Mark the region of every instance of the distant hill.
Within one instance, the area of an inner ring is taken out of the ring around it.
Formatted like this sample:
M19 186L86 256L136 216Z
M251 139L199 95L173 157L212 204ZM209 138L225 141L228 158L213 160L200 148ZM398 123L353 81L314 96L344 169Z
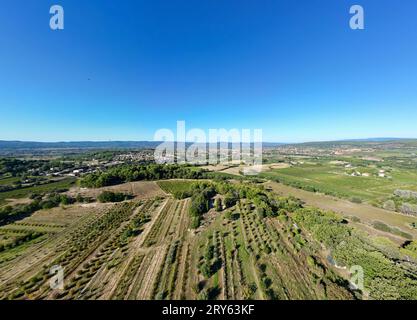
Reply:
M41 142L19 141L8 141L0 140L0 149L10 149L8 150L17 149L88 149L133 149L154 148L161 144L161 141L103 141L99 142L89 141L58 142ZM276 146L283 145L283 143L269 143L269 142L262 145L270 147ZM185 144L189 145L192 143L187 143Z
M49 155L76 154L89 151L112 150L129 150L148 149L152 149L159 145L161 142L145 141L115 141L95 142L91 141L69 142L38 142L16 141L0 141L0 156L13 156L34 155L38 156Z
M405 138L386 137L382 137L378 138L372 138L360 139L356 139L340 140L340 142L345 142L343 141L352 142L383 142L402 141L406 141L415 140L417 139Z
M0 140L0 156L5 156L44 155L75 154L89 151L112 150L129 150L154 149L163 142L160 141L100 141L102 142L86 141L58 142L42 142L20 141L5 141ZM277 147L283 145L282 143L264 143L264 147ZM187 147L193 143L186 142ZM232 146L229 142L229 149Z
M0 140L0 155L7 155L11 156L15 155L32 154L59 153L83 152L91 150L122 150L154 149L162 142L154 141L82 141L60 142L42 142L20 141L8 141ZM359 139L331 141L296 143L285 143L263 142L263 148L277 148L287 146L312 147L333 147L350 145L354 146L363 145L374 145L379 144L383 145L396 144L403 144L409 146L417 146L417 139L389 138L370 138L366 139ZM187 146L192 143L186 143ZM229 147L232 145L229 142Z
M116 149L147 148L153 148L161 142L145 141L110 141L96 142L92 141L68 142L38 142L16 141L0 141L0 149Z
M413 147L417 146L417 139L409 138L368 138L364 139L351 139L347 140L327 141L308 142L300 143L287 144L288 146L309 147L314 147L318 148L319 147L324 148L346 146L353 146L351 147L360 146L384 146L401 145L406 146Z

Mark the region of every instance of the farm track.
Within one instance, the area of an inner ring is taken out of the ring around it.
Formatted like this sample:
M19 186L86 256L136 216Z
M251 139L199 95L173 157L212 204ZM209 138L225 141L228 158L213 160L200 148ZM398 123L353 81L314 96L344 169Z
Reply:
M172 236L175 230L176 226L176 221L178 217L177 213L176 215L178 209L180 205L180 202L173 202L175 203L171 206L167 215L166 221L162 223L161 231L159 233L156 244L169 241L172 240Z
M117 289L111 297L111 299L115 299L119 300L126 299L131 291L136 281L137 272L141 267L145 256L141 255L137 255L129 264L126 271L122 276L117 286Z
M187 265L189 262L189 247L188 243L184 243L184 244L180 253L179 258L178 274L178 278L177 283L180 284L176 286L173 295L173 299L177 300L181 300L185 292L187 285L188 282L186 281L188 278L187 272L188 270Z
M145 255L139 268L137 268L136 273L133 279L130 287L126 296L127 301L128 300L134 300L138 299L138 295L140 290L142 286L143 280L147 271L149 265L153 257L152 255Z
M147 300L152 298L153 289L152 288L156 280L156 278L159 272L161 267L163 267L162 260L163 262L167 249L167 245L162 245L164 246L154 248L156 252L153 256L148 269L145 272L145 276L142 282L142 286L138 293L137 299L142 300Z
M172 199L168 199L163 206L156 216L153 220L152 224L143 241L143 242L140 244L145 246L150 247L158 243L158 239L160 239L160 234L164 224L166 224L165 220L169 212L172 208L172 207L175 203Z

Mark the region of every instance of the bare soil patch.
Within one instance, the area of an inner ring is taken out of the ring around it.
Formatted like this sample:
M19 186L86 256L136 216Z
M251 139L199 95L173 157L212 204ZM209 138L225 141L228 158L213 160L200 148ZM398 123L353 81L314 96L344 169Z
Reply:
M165 194L157 184L156 182L150 181L140 181L136 182L131 182L118 185L94 189L80 188L79 187L73 188L67 193L73 197L79 194L85 197L91 197L95 198L104 191L122 192L132 194L135 198L140 199L148 199L153 198L157 196L164 196Z

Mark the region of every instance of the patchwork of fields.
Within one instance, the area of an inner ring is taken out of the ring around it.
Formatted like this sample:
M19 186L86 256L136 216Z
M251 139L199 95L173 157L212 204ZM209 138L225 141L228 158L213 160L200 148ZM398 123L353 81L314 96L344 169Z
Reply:
M278 194L285 195L292 195L304 201L308 205L326 210L336 212L346 217L356 217L363 224L370 226L377 221L381 221L390 226L395 227L411 235L415 239L417 239L417 230L411 226L413 223L417 222L417 218L378 208L365 204L361 204L353 203L347 200L339 199L325 195L306 191L272 181L265 183L265 186L269 188ZM399 241L406 241L402 237Z
M368 173L368 171L377 171L379 170L366 168L353 171L367 175L365 176L353 176L348 174L349 171L343 166L331 163L319 164L304 163L289 168L277 169L268 172L264 172L259 176L273 180L278 180L286 184L295 185L299 184L300 186L309 187L323 193L327 193L349 199L355 197L368 202L377 201L383 201L393 195L394 190L398 189L417 190L417 172L414 170L400 169L399 168L393 169L384 177L380 177L376 174Z
M67 189L75 185L76 178L66 178L56 181L51 181L47 183L40 185L29 187L25 187L14 190L4 192L0 192L0 205L7 203L11 199L18 199L27 197L33 193L50 192L61 189ZM15 181L15 178L4 179L0 180L0 184L9 181Z
M0 298L27 299L349 299L353 297L329 266L327 261L318 254L318 245L312 242L300 250L295 240L287 230L288 226L276 219L260 219L250 202L242 202L233 209L232 219L227 212L217 213L212 209L206 215L200 229L190 230L189 199L176 200L169 196L160 195L116 204L85 204L40 211L20 221L0 228L1 242L5 243L20 235L37 233L37 237L24 239L14 248L0 252ZM64 290L50 290L50 271L53 266L62 266L64 271ZM174 188L186 188L184 183ZM313 264L311 256L316 253Z

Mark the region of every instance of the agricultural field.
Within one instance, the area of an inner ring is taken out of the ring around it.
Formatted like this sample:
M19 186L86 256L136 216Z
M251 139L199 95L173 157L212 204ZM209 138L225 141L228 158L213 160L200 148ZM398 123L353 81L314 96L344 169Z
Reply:
M189 192L192 190L192 183L198 180L165 180L163 181L158 181L158 183L159 187L167 193L173 194L175 193L186 192L184 193Z
M76 179L71 177L55 181L51 181L47 183L40 185L29 187L25 187L14 190L7 191L3 192L0 192L0 205L8 204L6 203L12 199L17 199L26 198L30 196L31 194L36 193L52 192L56 190L67 189L71 188L75 183ZM11 179L13 178L8 178Z
M355 164L354 161L323 161L303 160L288 168L274 169L263 172L260 177L276 181L309 191L318 192L352 200L357 202L361 201L376 205L380 205L392 196L395 190L399 189L412 190L417 190L417 169L408 169L379 165L378 167L374 164Z
M372 227L375 222L380 221L392 227L397 228L407 234L411 235L412 238L417 239L417 229L413 227L413 223L417 223L417 218L378 208L363 203L359 204L350 201L329 196L323 194L315 193L299 189L272 181L264 183L265 187L272 190L276 193L282 195L291 195L303 201L307 204L314 207L329 211L333 211L338 213L347 218L353 219L360 222L363 225L371 226ZM406 241L406 237L399 240L402 241ZM386 234L384 236L392 236Z
M113 186L104 187L100 188L92 189L76 187L72 187L67 193L68 195L73 196L80 195L84 197L90 197L95 198L104 191L120 192L133 195L136 199L151 198L164 195L164 193L159 187L156 182L150 181L141 181L139 182L130 182Z
M346 288L338 284L336 280L338 276L332 272L327 262L319 256L314 257L315 262L311 264L311 254L315 249L306 247L301 250L294 238L288 234L285 223L272 219L261 220L256 213L253 206L248 202L241 202L233 210L232 218L228 218L227 212L215 218L208 228L200 233L195 253L192 257L194 264L197 264L195 280L197 286L194 293L194 298L209 299L277 299L281 300L314 299L353 299L354 295ZM211 265L211 269L207 270L207 266Z
M7 185L12 184L20 180L18 177L2 176L0 178L0 185Z
M30 213L12 220L4 220L0 228L0 299L97 300L179 300L187 299L212 300L249 300L362 299L417 298L416 267L417 262L415 218L373 207L302 190L271 181L235 178L231 180L209 179L203 175L201 179L171 179L129 182L96 188L73 186L58 196L86 199L90 201L61 202L52 208L41 207ZM354 288L350 282L349 266L361 263L367 275L365 292ZM97 202L103 192L126 194L119 202ZM372 270L390 271L381 282ZM62 287L56 287L56 270L62 271ZM267 165L273 170L287 170L289 165ZM339 243L346 244L350 250L346 250ZM165 167L167 174L171 168Z
M247 166L240 164L223 164L221 165L209 165L202 167L205 169L212 172L217 172L217 173L221 172L221 173L230 175L229 178L231 178L234 176L242 176L245 168ZM281 162L277 163L273 163L263 164L262 167L262 171L268 171L276 169L282 169L291 167L292 166L288 163L284 162Z
M262 219L256 214L254 205L248 201L242 201L220 214L213 209L206 213L199 228L191 230L189 211L190 199L177 200L168 195L133 200L115 204L79 204L39 211L23 220L0 227L2 250L0 254L0 290L2 299L327 299L349 299L355 297L349 290L337 282L338 277L325 260L317 253L312 264L312 254L318 248L308 245L301 249L297 241L288 232L286 223L273 219ZM55 266L61 266L64 271L64 286L62 290L50 290L50 269ZM184 188L184 182L171 180L169 187L172 191Z
M281 222L260 219L249 202L242 202L229 210L217 214L213 208L206 214L200 227L195 230L191 229L189 211L190 199L177 200L167 195L127 201L116 204L81 204L38 211L26 219L0 227L1 243L4 249L0 253L0 291L2 299L316 299L320 298L339 299L353 298L352 293L335 282L337 276L318 255L314 266L309 263L310 249L300 250L290 237ZM63 266L65 278L63 290L50 290L50 269L54 266ZM185 184L179 180L161 184L172 190L184 189ZM318 284L312 274L323 280Z

